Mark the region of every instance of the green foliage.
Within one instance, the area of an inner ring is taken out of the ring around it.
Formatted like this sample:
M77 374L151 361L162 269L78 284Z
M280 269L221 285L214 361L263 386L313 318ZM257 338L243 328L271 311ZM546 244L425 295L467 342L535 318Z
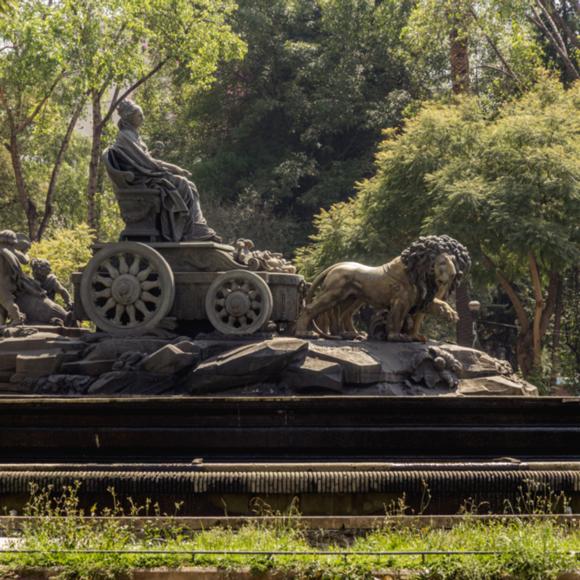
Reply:
M161 94L169 81L161 79L156 87L149 85L145 98L146 108L155 113L148 122L149 142L160 141L167 143L162 155L190 169L203 196L228 205L241 196L257 194L272 210L277 217L290 216L301 224L302 233L296 241L303 239L314 211L346 198L353 193L353 183L370 173L374 148L382 127L396 125L411 96L408 91L407 73L397 52L399 32L409 11L410 2L370 2L366 0L241 0L231 26L247 43L248 51L244 62L223 63L216 82L209 91L194 91L187 85Z
M178 67L182 82L187 82L190 89L209 86L220 62L241 57L244 51L243 43L232 31L228 22L235 7L233 0L203 0L193 3L186 0L113 1L101 0L45 2L41 0L18 2L9 13L0 16L0 136L12 152L13 180L17 187L10 199L16 199L26 217L28 233L33 238L43 237L46 227L42 217L56 215L60 226L71 226L86 220L87 169L90 148L87 139L75 133L69 145L67 127L76 125L80 113L91 100L93 115L102 100L118 99L129 86L133 90L165 66L169 75ZM102 127L94 137L92 145L98 162ZM22 214L8 217L15 223L24 221ZM100 122L98 115L92 117L98 126ZM54 175L56 188L49 186ZM105 115L104 124L111 116Z
M424 96L448 92L450 77L449 56L451 47L450 34L452 29L456 31L459 39L465 41L470 59L470 77L472 90L486 100L487 106L493 108L513 95L525 92L538 80L538 71L543 65L551 69L562 65L546 48L545 39L540 35L531 17L537 7L528 0L487 0L476 2L472 0L417 0L402 33L403 46L402 55L409 65L414 83L421 88Z
M53 271L60 281L71 289L70 277L73 272L81 270L91 257L92 253L91 249L93 241L92 233L86 224L82 224L72 229L57 229L51 232L48 237L39 242L33 243L29 253L32 258L49 259Z
M132 82L144 76L160 63L169 62L173 68L180 62L184 63L188 83L198 86L203 86L212 80L218 61L243 56L243 45L231 29L227 21L235 8L233 0L201 0L194 3L183 0L150 0L146 2L130 0L121 3L111 0L91 0L80 3L70 0L63 0L62 7L66 15L66 30L75 31L81 40L68 56L71 62L77 65L78 80L86 91L99 91Z
M494 256L509 270L516 271L523 266L530 250L536 253L543 266L559 269L579 258L580 251L577 225L580 219L580 194L578 188L578 126L579 86L566 91L555 81L546 79L531 92L513 103L506 104L496 116L488 116L475 99L464 99L456 105L426 104L414 118L407 120L404 133L388 132L377 157L375 176L361 184L357 196L348 205L319 215L316 243L301 251L301 265L306 271L328 265L325 255L339 243L348 248L350 231L345 234L334 225L347 213L356 216L357 249L364 247L370 259L399 252L413 239L423 233L447 233L466 243L477 259L484 252Z
M338 539L306 531L297 512L265 524L256 519L236 530L218 527L201 531L186 529L177 519L165 518L161 524L152 517L162 515L158 505L148 501L145 506L136 506L129 497L126 510L112 489L110 507L100 510L95 506L86 512L79 502L80 484L59 489L32 486L30 499L23 513L29 518L23 525L16 548L37 552L0 555L3 572L24 571L33 567L58 568L62 578L118 578L136 568L195 566L212 566L232 571L249 566L255 573L275 570L299 578L376 577L376 571L388 569L395 571L410 570L417 574L441 579L464 578L482 579L511 577L522 578L551 578L562 572L576 569L579 561L571 552L580 548L580 533L576 527L570 527L554 519L528 520L517 518L482 521L468 514L451 529L415 528L403 520L396 523L387 517L383 525L345 545ZM381 551L496 551L500 554L476 555L389 556L356 555L352 552L377 552ZM147 521L139 531L120 516L139 516ZM161 551L156 554L114 554L106 550ZM237 555L241 551L264 551L265 555ZM192 551L222 551L227 553L191 555ZM267 555L275 551L303 553L294 555ZM535 507L544 506L543 514L552 514L550 504L540 504ZM80 553L75 550L93 550L93 553ZM331 554L319 555L321 549Z

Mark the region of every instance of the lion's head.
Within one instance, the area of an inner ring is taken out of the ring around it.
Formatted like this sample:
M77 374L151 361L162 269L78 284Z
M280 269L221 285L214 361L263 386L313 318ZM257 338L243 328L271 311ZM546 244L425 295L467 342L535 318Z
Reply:
M421 237L401 253L401 258L410 280L417 288L419 292L418 302L415 308L419 309L429 304L434 298L440 289L445 288L447 295L454 291L463 277L467 274L471 266L471 260L467 249L456 240L446 235L437 236L433 235Z

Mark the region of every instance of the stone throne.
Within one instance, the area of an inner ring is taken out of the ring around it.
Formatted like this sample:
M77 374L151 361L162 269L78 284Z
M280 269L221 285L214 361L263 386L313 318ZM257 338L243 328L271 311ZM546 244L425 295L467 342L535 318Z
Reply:
M112 184L114 192L118 202L122 218L125 223L125 228L120 235L120 241L163 242L160 224L161 200L161 193L155 189L147 188L142 185L134 183L136 175L132 172L120 169L114 151L107 149L103 155L103 161Z

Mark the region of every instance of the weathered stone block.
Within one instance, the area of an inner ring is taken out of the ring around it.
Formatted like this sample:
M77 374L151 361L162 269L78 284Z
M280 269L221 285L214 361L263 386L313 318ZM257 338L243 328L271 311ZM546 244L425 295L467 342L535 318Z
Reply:
M484 396L488 395L499 396L523 396L534 397L539 396L537 388L523 380L497 375L495 376L474 378L461 380L458 389L458 394L469 396Z
M293 338L275 338L258 343L243 346L203 362L184 379L182 383L193 394L217 392L241 386L269 381L280 376L281 372L291 364L300 364L306 356L309 344L305 341Z
M465 379L499 375L509 375L513 373L511 366L508 361L497 359L481 351L471 348L450 344L446 344L441 346L460 361L463 367L460 373L460 377Z
M282 376L281 381L287 386L297 391L322 389L331 391L341 393L343 389L343 367L339 363L308 356L301 364L288 367Z
M61 372L64 374L83 375L96 377L111 371L115 360L83 360L79 361L63 363L61 367Z
M168 344L146 357L141 364L141 369L147 372L163 374L174 374L188 367L192 367L198 363L200 358L199 349L195 349L193 344L185 342L178 344L183 344L185 348L189 348L192 352L184 352L178 345Z
M37 351L66 350L83 350L87 345L82 341L59 336L58 334L45 332L40 332L29 336L5 338L0 339L0 356L4 353L15 352L22 353L28 351Z
M18 355L16 359L16 374L22 376L31 378L45 376L57 373L61 363L61 357L57 354L41 354L39 355Z
M93 382L88 389L87 394L96 395L136 395L145 396L166 394L173 391L174 387L174 380L173 376L137 371L114 371L103 375Z
M348 384L370 384L380 382L385 379L381 363L375 358L360 348L354 347L329 347L321 346L311 343L309 347L309 352L310 356L323 360L340 364L342 366L344 374L344 382Z
M85 360L107 360L116 359L122 354L126 352L139 352L145 354L150 354L158 350L167 344L167 340L146 337L132 338L108 338L90 346L87 350Z

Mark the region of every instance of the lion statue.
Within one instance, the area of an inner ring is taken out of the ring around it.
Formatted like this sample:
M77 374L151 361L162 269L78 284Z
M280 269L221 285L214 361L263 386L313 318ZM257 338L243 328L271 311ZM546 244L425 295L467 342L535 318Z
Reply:
M359 334L354 326L353 315L364 305L387 311L387 340L392 341L422 340L420 329L426 315L436 315L455 323L458 319L457 313L446 301L470 269L471 261L467 248L454 239L446 235L432 236L421 237L402 252L400 256L381 266L371 267L353 262L338 263L328 268L316 277L306 296L306 304L296 324L296 335L311 335L311 324L322 336L340 335L344 338L354 338Z

